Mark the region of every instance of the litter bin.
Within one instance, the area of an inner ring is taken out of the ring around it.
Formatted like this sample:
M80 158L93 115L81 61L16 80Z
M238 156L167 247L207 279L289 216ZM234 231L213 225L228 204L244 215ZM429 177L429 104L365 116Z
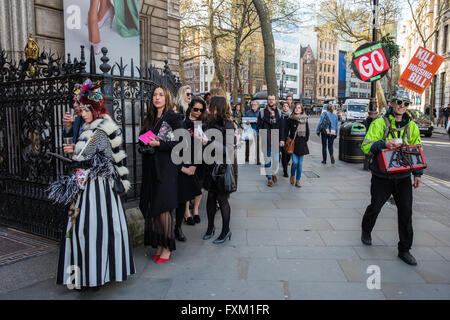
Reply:
M339 159L346 162L357 163L363 163L365 158L365 154L361 151L361 145L364 139L366 132L366 128L363 124L355 122L347 122L340 126L339 143Z

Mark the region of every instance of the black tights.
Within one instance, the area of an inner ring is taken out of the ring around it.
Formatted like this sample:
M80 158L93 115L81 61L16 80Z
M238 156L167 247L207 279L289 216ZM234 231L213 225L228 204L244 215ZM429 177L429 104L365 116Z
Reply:
M184 216L186 209L186 202L182 203L179 203L177 208L176 209L176 216L175 222L176 220L175 227L176 229L181 228L184 217Z
M214 219L216 211L216 203L218 203L221 211L222 219L222 231L219 237L221 240L229 231L230 217L231 209L228 200L229 194L221 194L210 191L209 190L207 198L207 209L208 225L207 234L211 234L214 227Z

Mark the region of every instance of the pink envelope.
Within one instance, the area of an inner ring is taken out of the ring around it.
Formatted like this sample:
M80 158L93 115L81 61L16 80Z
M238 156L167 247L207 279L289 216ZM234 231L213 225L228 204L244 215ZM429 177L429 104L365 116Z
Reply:
M140 136L139 137L139 138L142 142L146 144L151 142L153 137L154 140L157 136L150 130Z

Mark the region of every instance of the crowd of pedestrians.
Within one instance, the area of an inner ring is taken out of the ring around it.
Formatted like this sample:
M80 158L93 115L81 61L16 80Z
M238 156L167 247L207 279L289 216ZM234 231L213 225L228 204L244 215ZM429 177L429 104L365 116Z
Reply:
M294 103L292 95L278 104L275 96L268 94L267 105L261 106L256 100L242 110L239 104L232 108L223 90L215 87L203 97L194 97L189 86L181 86L175 99L167 88L158 85L152 92L146 115L142 122L140 136L150 136L149 141L140 138L138 151L142 154L141 190L139 207L144 217L144 244L155 249L152 259L159 264L169 261L178 241L189 241L182 231L182 224L193 225L200 223L199 207L203 192L207 191L206 201L207 227L202 240L210 240L216 234L215 215L220 209L222 220L221 231L212 243L219 244L231 239L230 219L231 215L230 194L237 189L238 168L236 150L241 138L245 141L245 161L249 162L251 154L264 169L268 188L278 184L277 174L280 162L284 177L288 178L291 185L300 189L304 156L310 154L308 143L310 135L308 116L302 103ZM124 211L120 197L131 187L126 178L128 171L123 164L126 154L121 148L123 141L119 128L108 113L100 85L87 80L84 84L76 86L73 106L75 114L67 113L63 116L64 130L63 135L73 142L63 144L64 151L72 160L71 176L62 177L51 185L49 198L67 207L68 217L65 237L61 243L57 280L57 284L66 284L69 278L68 267L78 267L81 287L99 287L110 281L125 281L135 270ZM372 193L372 202L364 215L362 242L370 245L370 233L381 206L390 192L394 197L411 199L411 193L399 193L375 171L372 186L388 192L380 199ZM327 150L334 165L333 143L338 133L338 118L331 103L322 114L315 131L321 137L323 164L327 162ZM401 241L399 245L399 256L409 264L416 263L408 254L412 239L410 207L401 206ZM391 141L373 143L366 139L363 145L364 152L379 152L379 148L387 146ZM403 119L407 126L411 123L391 102L394 124ZM196 145L203 150L212 150L209 161L203 154L199 162L196 156ZM182 143L181 163L174 161L173 151ZM174 134L179 128L187 132L187 137L176 138ZM400 176L406 189L411 190L406 177ZM375 126L371 125L368 136L374 135ZM416 174L415 188L420 182L420 173ZM373 124L382 125L381 119Z

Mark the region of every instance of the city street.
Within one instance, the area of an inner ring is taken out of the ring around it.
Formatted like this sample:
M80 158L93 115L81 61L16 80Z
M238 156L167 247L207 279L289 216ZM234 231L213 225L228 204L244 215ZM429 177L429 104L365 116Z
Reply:
M168 263L158 265L150 260L154 250L140 246L133 251L138 273L123 283L106 284L99 292L75 292L55 284L58 253L57 243L52 244L52 252L0 266L0 299L192 299L196 300L237 299L275 299L279 300L316 299L450 299L450 188L442 186L439 192L430 186L428 179L424 179L424 184L414 192L414 242L411 252L419 262L417 267L408 266L397 257L396 247L398 240L396 207L389 203L384 206L375 226L372 246L363 246L360 240L360 227L362 215L369 202L370 173L362 170L362 164L350 164L337 160L335 165L321 163L321 147L313 134L309 146L311 154L305 157L303 167L302 188L292 187L286 178L281 177L273 188L266 187L266 181L255 164L239 166L238 191L231 196L232 217L231 221L232 239L219 246L202 239L207 223L204 196L201 205L201 223L194 226L182 225L188 241L184 243L177 242L177 249ZM368 289L366 282L370 274L367 267L376 265L381 269L381 289ZM216 226L219 232L221 225L221 216L216 214ZM17 234L10 230L0 229L2 233ZM315 130L314 123L315 119L311 119L311 129Z

